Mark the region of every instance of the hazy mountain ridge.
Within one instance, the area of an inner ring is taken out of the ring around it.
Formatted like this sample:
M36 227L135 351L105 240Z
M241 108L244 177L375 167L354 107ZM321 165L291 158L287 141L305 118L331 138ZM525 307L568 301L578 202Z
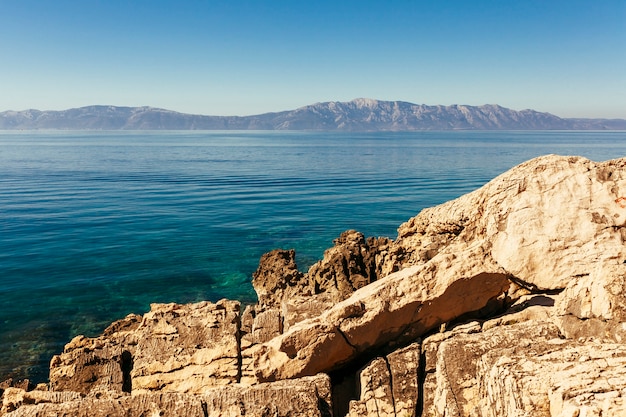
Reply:
M0 129L9 130L34 129L102 130L299 130L378 131L451 130L626 130L626 119L568 119L528 109L517 111L497 105L470 106L466 105L421 105L399 101L384 101L360 98L347 102L326 102L313 104L289 111L248 116L211 116L187 114L163 109L148 107L124 107L97 105L58 111L23 110L0 112Z

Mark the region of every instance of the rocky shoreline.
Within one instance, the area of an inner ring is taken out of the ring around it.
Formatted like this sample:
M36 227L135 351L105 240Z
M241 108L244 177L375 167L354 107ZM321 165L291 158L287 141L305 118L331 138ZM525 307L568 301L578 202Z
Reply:
M306 273L298 270L292 250L275 250L264 255L252 280L259 302L244 308L236 301L225 300L184 305L155 303L146 315L130 315L110 325L99 338L75 337L50 363L50 382L33 388L8 381L0 385L2 416L133 416L164 415L207 416L583 416L626 415L626 158L598 163L583 158L548 155L524 163L499 176L476 191L436 207L425 210L399 227L397 239L367 238L357 231L345 231Z

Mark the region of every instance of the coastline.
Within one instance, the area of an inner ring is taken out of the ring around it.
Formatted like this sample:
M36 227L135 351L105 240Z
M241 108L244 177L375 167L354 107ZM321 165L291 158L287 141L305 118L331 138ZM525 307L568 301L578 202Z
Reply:
M277 250L264 254L252 281L260 302L243 310L238 302L225 300L192 304L156 304L143 316L131 315L110 325L99 338L75 337L51 363L50 383L33 390L4 386L2 415L13 415L78 411L95 415L121 415L129 410L137 415L149 409L175 414L185 407L189 415L219 413L230 415L368 415L385 410L386 415L508 415L539 410L549 416L599 411L614 415L626 410L621 394L626 391L625 302L622 289L626 287L626 214L622 202L626 181L626 158L596 163L580 157L547 156L524 162L475 191L422 212L398 227L398 239L367 238L353 230L344 232L307 273L297 270L294 251Z

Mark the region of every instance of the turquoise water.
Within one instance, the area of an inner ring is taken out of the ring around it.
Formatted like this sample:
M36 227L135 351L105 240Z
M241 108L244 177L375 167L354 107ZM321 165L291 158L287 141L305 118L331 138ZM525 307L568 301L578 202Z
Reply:
M583 155L597 161L626 156L626 132L438 132L358 134L279 132L0 132L0 380L9 375L45 381L50 357L76 334L97 335L111 322L130 313L144 313L152 302L188 302L229 298L251 303L256 299L250 281L261 254L275 248L295 248L302 271L317 260L343 230L354 228L369 236L395 236L398 225L424 208L441 203L477 188L513 166L535 156L550 153Z

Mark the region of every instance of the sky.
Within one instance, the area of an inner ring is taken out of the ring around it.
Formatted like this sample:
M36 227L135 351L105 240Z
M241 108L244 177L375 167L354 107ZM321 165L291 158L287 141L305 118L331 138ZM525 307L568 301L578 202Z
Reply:
M626 118L626 0L387 0L383 1L215 0L0 0L0 110L59 110L97 104L124 106L153 106L187 113L211 115L249 115L293 109L318 102L350 100L361 97L435 105L470 105L497 104L517 110L530 108L564 117Z

